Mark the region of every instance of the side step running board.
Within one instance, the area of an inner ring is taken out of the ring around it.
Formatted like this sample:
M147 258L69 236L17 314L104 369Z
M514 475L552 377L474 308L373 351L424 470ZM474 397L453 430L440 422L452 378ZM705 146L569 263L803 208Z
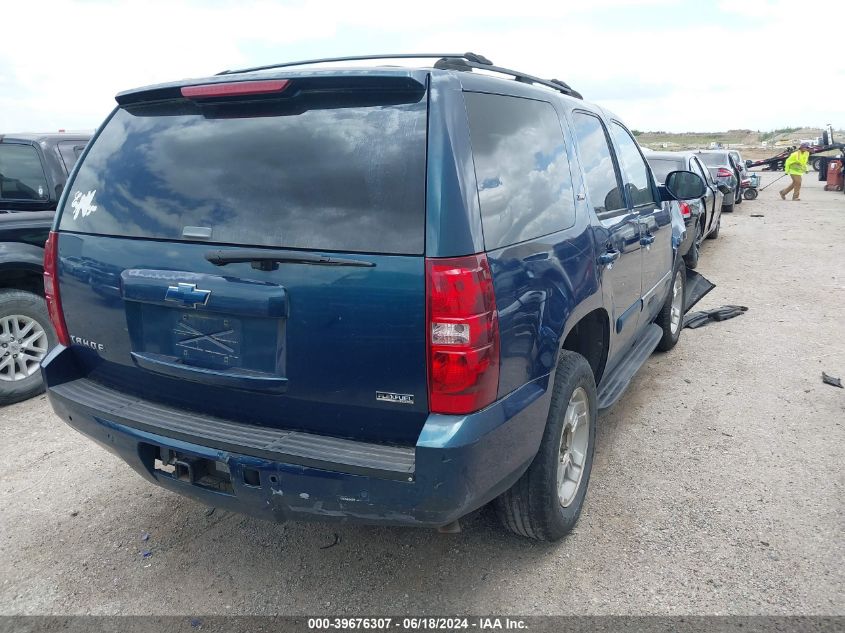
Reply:
M607 409L617 402L628 386L634 375L650 356L659 343L662 336L662 329L655 324L650 324L639 341L629 351L612 372L604 376L598 388L598 410Z

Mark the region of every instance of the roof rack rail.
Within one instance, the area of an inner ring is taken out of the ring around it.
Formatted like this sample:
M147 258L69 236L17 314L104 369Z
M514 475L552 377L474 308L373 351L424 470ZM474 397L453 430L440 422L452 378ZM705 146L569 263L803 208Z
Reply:
M492 65L492 61L481 55L468 52L467 53L409 54L388 54L353 56L315 59L290 62L279 63L234 70L227 70L217 73L217 75L237 74L286 67L335 62L389 59L441 58L454 58L465 59L473 63Z
M422 59L429 58L438 60L433 66L439 69L470 72L474 69L483 70L508 75L518 82L541 85L579 99L583 98L581 94L562 81L557 79L547 80L523 73L494 65L492 61L482 55L469 52L464 53L434 54L387 54L354 56L306 60L265 65L235 70L226 70L216 74L224 75L245 73L280 68L336 62L390 59Z
M563 81L555 79L547 80L517 71L489 64L480 64L465 57L451 57L445 56L434 64L435 68L448 70L467 71L477 69L509 75L516 81L521 83L542 85L576 98L583 99L582 95Z

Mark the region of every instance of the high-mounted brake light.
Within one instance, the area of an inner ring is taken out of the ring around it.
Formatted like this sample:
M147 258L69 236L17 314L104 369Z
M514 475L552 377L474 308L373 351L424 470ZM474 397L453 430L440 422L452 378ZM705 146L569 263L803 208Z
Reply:
M70 346L70 341L62 310L58 281L58 233L51 231L45 245L44 254L44 271L43 275L45 296L50 319L60 344L66 346Z
M282 92L289 84L290 80L261 80L257 81L249 81L218 83L181 87L181 96L194 99L225 97L244 96Z
M682 217L687 218L691 217L691 208L687 202L681 201L679 205Z
M432 412L448 414L466 414L482 409L496 399L499 375L499 344L498 321L492 277L486 254L479 254L463 257L426 260L428 316L429 378L429 405Z

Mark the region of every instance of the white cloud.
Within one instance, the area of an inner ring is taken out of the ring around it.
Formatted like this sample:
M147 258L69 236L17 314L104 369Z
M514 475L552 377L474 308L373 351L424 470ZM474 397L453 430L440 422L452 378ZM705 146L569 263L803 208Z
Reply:
M15 3L10 22L33 25L25 29L5 29L0 44L0 131L95 128L113 106L115 93L130 87L213 73L223 69L326 54L377 52L401 45L402 51L477 50L502 65L564 80L617 111L633 128L677 130L713 130L738 127L759 128L801 124L845 126L843 110L845 57L820 31L845 19L843 3L829 3L823 10L797 9L794 0L734 0L716 3L711 10L725 25L703 25L689 17L681 0L592 0L588 2L521 2L494 0L485 3L432 1L417 6L382 0L367 2L328 0L319 2L223 1L207 2L118 0L113 2L61 0L54 2ZM645 18L628 24L605 26L614 11L650 7L679 16L670 30L653 25Z

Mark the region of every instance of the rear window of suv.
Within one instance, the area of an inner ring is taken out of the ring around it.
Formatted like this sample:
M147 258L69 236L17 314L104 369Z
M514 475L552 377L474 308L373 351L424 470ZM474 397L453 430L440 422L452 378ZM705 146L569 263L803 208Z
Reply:
M373 103L373 97L354 103L243 104L207 105L183 100L119 108L93 144L70 187L60 224L62 230L105 235L180 240L211 230L210 242L274 247L421 255L424 246L425 192L426 100L417 96L410 102Z

